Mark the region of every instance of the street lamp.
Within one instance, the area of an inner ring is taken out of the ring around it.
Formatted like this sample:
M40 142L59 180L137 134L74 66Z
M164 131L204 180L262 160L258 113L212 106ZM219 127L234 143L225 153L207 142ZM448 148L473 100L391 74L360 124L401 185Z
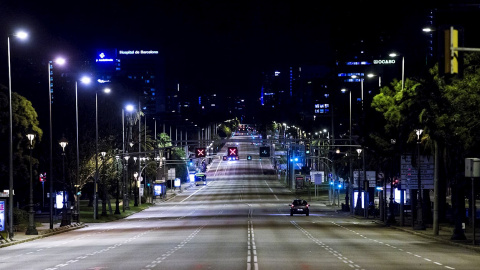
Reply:
M66 226L71 224L67 216L67 207L66 194L65 169L65 165L64 167L65 159L65 148L68 144L68 142L63 136L62 138L59 142L59 144L62 148L62 179L64 187L63 194L63 199L62 216L61 227Z
M94 188L94 220L98 219L97 218L98 212L98 208L97 189L99 173L98 168L98 91L95 91L95 127L96 132L95 139L95 167ZM108 88L106 88L102 90L106 93L108 94L112 91Z
M127 193L126 184L128 177L128 161L130 157L131 156L125 155L124 157L125 161L126 175L124 179L123 190L124 190L123 195L123 212L125 212L126 208L128 211L129 207L129 199Z
M78 117L78 81L75 81L75 93L76 115L76 182L77 182L76 186L80 187L79 179L80 175L79 162L79 131L78 122L79 124ZM80 207L79 203L78 192L77 194L76 209L75 213L77 216L77 222L79 222L80 221L79 216ZM84 76L79 80L84 84L89 84L91 81L90 77ZM52 224L50 226L52 229Z
M115 213L113 214L120 214L119 205L119 182L118 177L119 179L118 170L118 164L120 157L121 156L117 155L115 157L116 161L117 175L116 179L117 181L116 186L117 184L116 191L116 202Z
M351 91L349 90L349 137L349 141L350 147L349 153L351 152L352 138L352 104ZM350 211L349 204L349 184L346 190L345 200L346 204L346 211ZM353 170L352 157L353 156L349 155L350 166L349 173L349 180L353 179L352 174L353 176ZM348 90L346 89L341 89L341 92L344 93Z
M103 196L105 198L102 198L102 216L106 216L107 215L106 208L106 196ZM106 153L107 152L103 151L101 153L100 151L102 162L102 167L104 171L105 169L105 161ZM98 198L97 196L97 201L95 202L97 205L98 208ZM100 177L100 172L99 175ZM105 193L103 194L105 195Z
M402 91L404 88L404 68L405 60L404 56L402 56ZM395 53L390 53L389 55L390 57L394 57L399 56Z
M30 133L26 135L30 143L29 145L30 155L30 159L29 157L30 163L30 181L29 190L30 194L29 211L29 224L26 233L26 235L38 235L38 232L35 226L34 219L33 199L33 195L32 164L32 159L33 141L35 137L35 135L32 130Z
M8 59L9 89L8 87L9 97L9 205L9 212L8 210L9 216L9 238L13 239L14 235L13 228L13 203L14 205L13 198L13 122L12 118L13 114L12 109L12 98L11 75L11 63L10 36L7 36ZM12 36L16 37L22 40L27 39L28 35L25 31L20 31L12 35Z
M358 180L357 184L358 188L357 198L355 210L357 215L359 215L361 214L362 204L362 194L361 185L361 181L360 172L358 175ZM363 152L361 148L356 149L356 150L358 154L358 159L360 159L360 156L362 152Z
M417 221L413 229L418 230L424 230L426 229L425 225L423 221L423 204L422 195L421 180L421 176L420 169L421 171L420 152L420 145L421 141L420 137L424 130L420 129L415 129L415 132L417 136L417 182L418 186L417 191L418 195L417 196L417 208L416 206L417 214Z
M49 145L49 164L50 186L49 184L50 190L50 229L53 229L53 201L54 199L52 195L53 193L53 185L54 181L53 174L53 143L52 120L52 96L53 74L53 63L61 65L65 64L65 58L58 58L53 61L49 61L48 66L48 83L49 89L48 87L49 101L49 140L50 138Z

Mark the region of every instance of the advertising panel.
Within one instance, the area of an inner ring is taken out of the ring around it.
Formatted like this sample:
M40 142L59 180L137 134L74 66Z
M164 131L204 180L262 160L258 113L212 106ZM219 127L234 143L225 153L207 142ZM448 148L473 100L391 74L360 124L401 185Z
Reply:
M154 195L157 196L161 196L162 194L162 185L160 184L155 184L154 187Z
M5 200L0 200L0 231L5 231L5 212L6 206L5 208L6 202Z

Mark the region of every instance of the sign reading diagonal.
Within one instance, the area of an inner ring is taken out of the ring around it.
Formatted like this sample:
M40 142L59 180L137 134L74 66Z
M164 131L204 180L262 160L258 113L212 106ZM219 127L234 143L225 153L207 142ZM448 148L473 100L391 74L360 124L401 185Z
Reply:
M195 157L197 158L206 157L206 148L196 148L195 151Z
M228 150L227 155L230 157L234 156L233 157L239 156L238 155L238 151L237 147L228 147Z

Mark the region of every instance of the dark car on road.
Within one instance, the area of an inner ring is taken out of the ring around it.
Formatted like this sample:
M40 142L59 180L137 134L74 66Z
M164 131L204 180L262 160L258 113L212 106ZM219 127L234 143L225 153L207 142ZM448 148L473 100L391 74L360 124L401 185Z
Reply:
M295 199L290 205L290 216L293 216L293 214L304 214L307 216L309 216L309 205L307 202L307 201L300 199Z

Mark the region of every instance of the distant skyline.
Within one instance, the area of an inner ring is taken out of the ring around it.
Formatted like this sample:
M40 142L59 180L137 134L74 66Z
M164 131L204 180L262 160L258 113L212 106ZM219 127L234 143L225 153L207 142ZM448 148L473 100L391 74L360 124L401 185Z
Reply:
M53 59L56 54L61 54L72 60L93 60L96 50L108 48L126 49L130 48L160 50L166 57L166 70L169 81L192 86L197 92L192 94L229 92L248 97L260 97L261 72L270 71L279 66L290 66L309 64L334 66L337 51L345 52L361 39L368 39L398 50L418 50L417 40L421 29L427 22L427 11L430 4L447 6L448 1L410 1L397 2L394 6L384 1L333 1L320 4L308 1L140 1L131 4L117 1L83 1L75 4L57 0L45 2L21 0L0 2L0 35L5 38L0 44L0 83L8 85L6 36L20 27L30 32L30 40L24 44L12 43L12 65L16 66L35 58L39 62ZM23 74L24 78L43 78L37 74ZM470 10L478 9L478 4L465 7ZM468 33L471 37L477 33Z
M377 31L370 26L377 9L366 1L348 1L343 4L329 3L318 4L287 1L137 1L133 3L122 3L118 1L84 1L74 4L62 1L51 1L45 2L19 0L0 3L2 29L0 35L5 36L19 26L30 32L30 44L14 47L15 51L24 53L29 56L47 59L53 58L54 53L63 53L66 57L80 59L92 57L97 49L108 48L137 48L162 50L167 57L167 73L185 82L196 85L201 91L217 92L223 90L243 92L259 91L260 86L255 86L255 81L260 72L277 65L330 64L334 62L335 43L366 31ZM6 54L6 49L2 43L0 55ZM17 53L11 56L15 58L21 57ZM1 74L0 78L3 83L5 76Z

